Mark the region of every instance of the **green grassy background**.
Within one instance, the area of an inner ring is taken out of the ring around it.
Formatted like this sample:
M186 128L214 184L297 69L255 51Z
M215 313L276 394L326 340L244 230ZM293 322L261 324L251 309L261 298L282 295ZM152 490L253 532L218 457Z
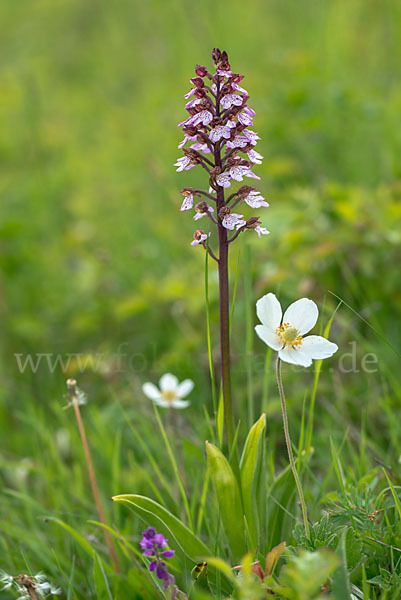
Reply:
M91 399L85 414L104 496L135 490L156 497L158 487L130 427L133 423L157 455L161 441L154 434L152 408L139 390L142 383L169 371L196 381L191 408L181 416L189 471L203 465L204 405L211 412L205 327L203 251L190 246L194 224L188 214L179 214L181 187L205 184L203 172L174 173L184 102L195 63L210 65L210 50L215 45L227 50L234 70L243 74L256 112L255 128L263 138L257 148L266 158L257 171L262 178L259 187L272 206L260 214L271 235L260 241L252 233L235 243L232 254L233 279L238 265L238 290L233 329L235 409L245 431L247 412L247 376L245 368L245 243L252 257L252 303L268 290L279 294L284 304L307 294L323 308L321 325L326 323L337 302L329 290L342 298L396 347L400 347L401 135L399 124L401 105L401 6L394 0L287 1L261 0L223 2L139 1L20 0L0 3L1 84L0 109L0 286L1 357L0 420L0 476L4 490L0 509L3 555L0 565L7 570L43 569L58 576L52 549L69 572L74 542L41 517L53 514L89 535L88 518L94 518L72 414L63 411L66 376L76 376ZM313 469L318 476L328 467L327 431L339 444L350 427L347 455L352 475L360 476L379 463L390 464L399 477L400 431L397 415L401 404L397 354L362 320L343 305L336 316L331 335L341 352L324 366L318 396ZM19 372L14 353L82 353L90 358L102 353L101 369L80 373L75 360L65 369ZM274 384L262 403L265 349L255 338L251 364L256 410L267 410L270 441L282 444L278 399ZM285 375L293 430L297 433L304 398L308 397L313 373L286 369ZM338 360L355 340L358 373L341 373ZM211 265L210 288L214 348L218 346L216 273ZM374 352L379 359L376 373L365 373L360 367L363 355ZM118 349L132 357L131 368L115 366ZM114 521L121 526L126 512L114 508Z

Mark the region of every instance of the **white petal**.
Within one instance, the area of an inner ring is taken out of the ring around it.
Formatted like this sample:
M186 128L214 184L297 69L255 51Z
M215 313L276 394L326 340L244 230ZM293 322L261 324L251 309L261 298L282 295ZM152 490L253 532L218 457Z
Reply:
M311 299L303 298L291 304L284 313L283 322L288 323L292 326L298 329L301 335L305 334L313 328L316 323L318 316L318 309L316 304Z
M149 398L152 400L156 400L160 399L161 395L159 389L153 384L149 382L143 384L142 389L143 393Z
M162 398L158 399L153 400L154 404L155 404L158 406L165 408L170 408L172 405L172 403L167 401Z
M276 328L281 324L282 312L281 306L276 296L272 293L268 293L258 300L256 304L256 309L257 315L262 324L267 327L270 331L275 332Z
M163 391L176 391L178 386L178 381L177 377L169 373L165 373L161 378L159 382L160 388Z
M287 346L279 351L279 356L282 361L292 364L307 367L312 364L312 359L307 353L302 351L302 348L295 348L295 349L290 346Z
M324 359L330 357L338 350L338 346L325 338L321 336L312 335L305 338L302 344L302 350L309 356L313 359Z
M283 344L275 332L268 327L263 325L258 325L254 328L258 336L263 342L276 351L280 350Z
M172 407L178 409L182 409L187 407L191 404L190 403L189 401L182 400L176 399L178 400L174 400L170 405Z
M187 396L192 390L194 386L194 382L190 379L186 379L178 385L177 391L177 395L179 398L183 398Z

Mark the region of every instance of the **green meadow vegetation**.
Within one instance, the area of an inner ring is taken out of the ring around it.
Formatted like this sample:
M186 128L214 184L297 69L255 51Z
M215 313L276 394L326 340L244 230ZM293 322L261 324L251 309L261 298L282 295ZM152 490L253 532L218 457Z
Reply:
M214 2L152 1L4 0L0 4L0 168L1 172L0 241L0 569L13 577L43 572L67 600L168 598L144 560L139 544L145 527L156 527L176 552L167 562L179 588L190 600L286 598L293 600L398 600L401 596L401 384L400 380L401 254L401 5L395 0L355 0ZM257 213L271 234L260 239L252 232L239 236L230 253L232 380L237 451L227 451L218 394L211 394L208 330L216 380L219 376L219 293L217 268L201 247L191 247L195 226L190 214L179 212L184 185L207 189L206 174L201 168L175 173L182 132L176 125L185 118L184 99L195 64L211 66L210 51L216 46L227 50L234 71L244 73L264 161L254 169L261 179L256 185L271 206ZM267 292L275 293L284 308L302 296L313 299L320 309L315 333L328 336L340 348L335 355L306 369L284 363L282 371L293 449L310 520L310 536L305 535L295 483L288 463L275 370L275 354L254 334L256 301ZM188 409L156 409L141 389L145 382L157 383L164 372L195 381ZM107 522L102 526L91 491L84 451L66 384L68 378L76 379L88 402L80 407ZM121 573L117 573L103 532L110 531ZM258 559L264 573L264 588L251 565ZM1 593L4 600L22 595L9 587Z

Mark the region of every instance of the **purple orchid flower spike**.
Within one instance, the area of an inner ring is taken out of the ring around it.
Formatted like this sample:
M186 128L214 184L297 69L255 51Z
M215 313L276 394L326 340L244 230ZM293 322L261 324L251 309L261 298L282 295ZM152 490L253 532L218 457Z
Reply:
M245 177L260 179L252 170L254 166L262 164L263 156L254 149L260 136L249 128L253 125L253 119L256 113L248 104L248 92L240 84L244 76L233 73L226 52L215 48L212 53L212 58L215 64L215 73L210 73L206 66L200 65L195 66L195 76L190 80L192 87L185 97L189 101L185 107L190 116L178 125L183 128L185 137L178 147L184 151L185 156L178 159L175 165L179 172L188 170L197 165L203 166L209 176L209 192L197 190L197 195L207 198L216 204L216 210L206 200L195 205L192 193L184 193L185 198L181 206L181 212L195 208L195 221L205 216L212 217L213 212L217 212L217 218L211 219L219 229L232 230L237 224L233 216L229 218L220 210L226 207L231 209L238 201L243 201L252 208L259 208L268 206L258 191L253 188L253 192L246 198L242 195L232 194L225 200L224 190L236 182L242 182ZM244 231L252 228L242 227L247 221L238 221ZM217 196L211 196L210 190ZM227 243L234 241L227 238Z

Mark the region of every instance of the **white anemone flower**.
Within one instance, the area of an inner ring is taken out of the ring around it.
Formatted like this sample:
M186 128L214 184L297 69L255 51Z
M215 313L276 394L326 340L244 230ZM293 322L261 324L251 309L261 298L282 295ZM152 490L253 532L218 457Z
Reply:
M194 386L194 381L187 379L179 383L177 377L169 373L165 373L161 378L159 382L159 388L153 384L148 382L143 385L142 389L144 394L154 402L158 406L166 408L175 408L180 409L185 408L190 405L189 401L183 400L192 390Z
M283 361L292 364L307 367L312 364L312 359L318 360L330 357L338 350L338 346L321 336L313 335L304 337L316 324L318 316L318 307L312 300L305 298L296 301L288 307L283 316L280 303L273 293L268 293L257 301L256 306L257 315L262 324L255 327L256 333L262 341L278 353L279 358Z

